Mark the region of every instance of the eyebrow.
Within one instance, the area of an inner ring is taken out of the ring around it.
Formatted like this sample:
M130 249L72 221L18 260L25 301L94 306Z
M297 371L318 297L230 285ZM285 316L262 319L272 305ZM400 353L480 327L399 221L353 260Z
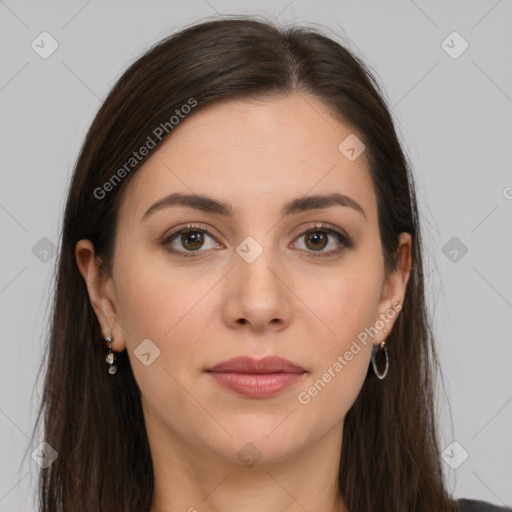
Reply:
M145 219L151 214L159 210L166 208L183 206L199 210L208 213L215 214L227 217L233 217L235 213L235 209L230 204L205 195L173 193L154 202L143 215L141 220ZM300 197L292 200L284 205L281 210L281 215L284 216L300 213L306 211L325 208L333 206L342 206L351 208L362 214L365 219L367 219L364 209L353 199L346 195L338 193L331 193L331 194Z

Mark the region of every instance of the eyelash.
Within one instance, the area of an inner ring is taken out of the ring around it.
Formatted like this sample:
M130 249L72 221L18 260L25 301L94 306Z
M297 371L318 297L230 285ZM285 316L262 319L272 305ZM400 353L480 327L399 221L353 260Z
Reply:
M296 239L306 235L321 231L334 236L342 246L338 249L327 252L315 251L307 251L307 257L314 258L319 258L336 256L345 249L349 249L353 247L353 242L347 235L334 225L327 223L319 223L308 227L297 236ZM185 232L199 232L204 233L214 238L209 230L193 224L187 224L186 226L163 236L160 245L165 246L168 251L181 257L197 257L196 253L205 252L200 250L194 251L178 251L169 247L169 244L178 236Z

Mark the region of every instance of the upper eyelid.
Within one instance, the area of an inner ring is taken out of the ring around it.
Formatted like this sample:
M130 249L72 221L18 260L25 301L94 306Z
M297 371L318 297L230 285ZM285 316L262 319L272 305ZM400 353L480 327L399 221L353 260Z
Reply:
M194 223L188 223L188 224L179 228L169 230L162 236L162 240L165 241L185 231L200 231L204 232L210 236L215 238L215 235L209 227L208 228L200 225L201 224L193 225L188 225Z

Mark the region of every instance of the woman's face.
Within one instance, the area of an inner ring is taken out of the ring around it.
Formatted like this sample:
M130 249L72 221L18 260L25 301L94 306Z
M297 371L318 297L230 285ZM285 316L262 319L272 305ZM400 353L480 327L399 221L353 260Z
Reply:
M377 205L364 151L356 158L359 147L352 128L334 119L322 103L310 96L295 94L278 100L227 102L196 111L178 125L168 140L157 148L127 185L119 211L112 275L106 277L96 296L91 282L88 286L104 333L113 332L115 351L126 349L141 393L148 433L178 450L197 451L240 463L247 451L269 463L310 447L335 430L340 435L344 417L359 393L368 369L372 345L385 339L398 315L396 303L402 304L408 277L410 238L402 235L403 256L399 270L385 278L378 224ZM303 370L271 376L207 371L219 363L242 355L258 360L271 355L285 358ZM186 227L188 234L174 235ZM164 199L175 194L173 203ZM336 200L325 199L339 193Z

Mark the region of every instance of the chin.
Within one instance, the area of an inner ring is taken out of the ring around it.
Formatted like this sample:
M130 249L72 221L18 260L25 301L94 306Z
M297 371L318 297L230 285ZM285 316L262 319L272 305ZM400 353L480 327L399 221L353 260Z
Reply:
M212 437L205 439L205 443L210 445L220 457L234 463L251 467L255 464L261 465L278 463L290 458L299 451L300 447L306 445L308 440L303 438L304 434L304 429L289 428L293 425L284 426L288 419L279 425L283 418L276 421L275 417L254 421L246 416L244 424L231 423L227 429L233 437L221 434L212 447Z

